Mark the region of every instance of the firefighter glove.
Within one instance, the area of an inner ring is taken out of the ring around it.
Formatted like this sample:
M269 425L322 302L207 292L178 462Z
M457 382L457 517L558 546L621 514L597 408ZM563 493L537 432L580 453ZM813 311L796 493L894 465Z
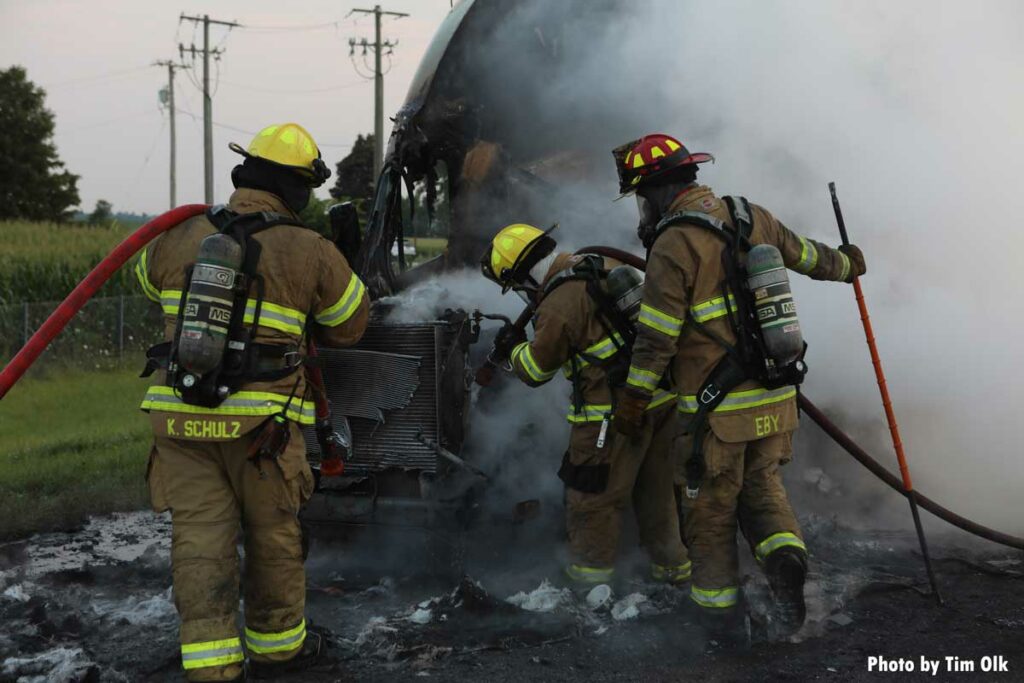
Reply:
M497 356L502 359L508 359L511 355L513 349L521 343L526 341L527 337L525 330L521 329L510 323L506 323L499 331L496 336L493 345L495 351Z
M850 272L846 280L848 282L852 282L854 278L858 277L866 273L866 264L864 256L861 250L856 245L846 244L839 247L839 251L849 258L851 265Z
M617 431L629 437L634 437L640 434L643 423L645 411L651 400L651 396L645 392L631 387L627 387L619 394L613 423Z

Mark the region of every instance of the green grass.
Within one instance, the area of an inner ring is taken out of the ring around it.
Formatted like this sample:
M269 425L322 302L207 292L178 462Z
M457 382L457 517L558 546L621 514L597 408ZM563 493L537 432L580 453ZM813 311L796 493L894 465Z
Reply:
M27 301L51 301L63 299L80 280L129 233L129 229L120 225L112 225L107 227L14 221L0 221L0 304L15 304ZM101 291L101 295L139 294L129 267L121 269Z
M414 263L420 263L428 260L443 252L447 248L448 238L424 237L414 239L416 247L417 253L413 259ZM414 238L406 238L412 242Z
M21 380L0 403L0 538L19 537L33 532L72 528L82 523L89 515L142 508L148 500L144 478L151 437L148 420L137 407L148 381L136 377L137 371L128 368L104 372L69 371L55 378Z

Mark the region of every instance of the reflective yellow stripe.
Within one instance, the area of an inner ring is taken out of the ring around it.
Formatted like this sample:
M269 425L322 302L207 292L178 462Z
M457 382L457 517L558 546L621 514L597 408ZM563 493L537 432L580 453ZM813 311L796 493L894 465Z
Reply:
M803 541L795 534L788 532L779 532L768 537L755 546L755 556L758 561L762 562L774 551L786 546L796 547L806 552L806 547Z
M651 400L646 409L648 411L659 407L677 398L677 394L658 389L653 395Z
M565 574L574 581L595 584L604 583L610 580L614 574L614 568L608 568L588 567L575 564L570 564L565 569Z
M839 250L838 254L842 262L842 267L839 280L844 281L849 277L851 265L851 262L848 256Z
M264 301L261 307L259 326L277 330L296 335L302 334L306 319L306 315L300 311L276 304ZM175 317L178 313L182 294L182 290L162 290L160 294L160 301L164 314ZM245 324L252 324L255 318L256 299L248 299L244 319Z
M678 337L683 325L683 320L670 315L646 304L641 304L641 309L638 318L638 322L655 330L672 337Z
M816 248L812 242L802 237L799 237L802 246L800 260L792 269L804 274L809 274L816 267L818 260L818 254Z
M240 638L236 637L222 640L181 644L181 655L183 668L187 670L226 665L243 661L244 657L242 650Z
M692 563L688 561L682 564L674 566L666 566L652 563L651 568L652 578L656 581L685 582L691 578Z
M617 333L610 337L605 337L592 345L582 352L574 356L577 369L581 370L591 365L591 359L602 360L606 360L614 355L624 343L622 337ZM571 379L572 373L572 361L567 361L562 367L563 375L567 378Z
M576 411L575 407L570 405L567 416L567 421L574 424L580 423L599 422L603 421L605 417L611 414L612 406L608 404L584 404L580 411ZM662 390L657 390L645 410L653 410L677 398L676 394Z
M319 324L330 327L338 326L348 320L358 310L366 291L364 285L356 275L352 274L350 281L344 292L337 302L315 316L315 320Z
M294 397L289 401L289 396L270 392L240 391L230 395L225 401L215 408L187 404L175 393L172 387L161 385L150 386L140 406L141 409L192 414L246 416L267 416L281 413L285 405L289 405L285 417L301 424L315 424L315 404L298 396Z
M651 392L655 390L660 380L660 376L650 371L631 365L629 371L627 378L627 385L635 387Z
M725 297L716 297L691 307L691 314L696 321L702 323L714 319L725 316L727 313L725 302ZM728 300L730 312L736 312L736 307L734 298L730 294Z
M691 599L699 605L708 608L728 608L738 604L739 591L738 587L727 587L719 589L702 589L693 584L691 587Z
M247 627L245 628L246 646L250 652L261 654L290 651L301 647L306 637L306 623L304 619L299 625L290 629L279 632L258 632Z
M610 416L612 408L610 404L584 404L578 412L571 404L566 420L573 424L593 422L600 422L604 420L606 416Z
M796 396L796 387L789 386L771 390L763 388L730 392L714 412L726 412L761 406L783 401ZM680 395L678 408L680 412L689 414L696 413L698 408L697 396L693 395Z
M148 268L147 261L148 247L141 252L141 253L134 270L136 277L140 284L145 296L155 302L160 302L160 292L150 281L148 277Z
M551 379L556 373L557 369L545 372L539 366L536 362L533 356L528 342L522 342L513 349L512 356L512 362L522 367L530 378L536 382L545 382Z

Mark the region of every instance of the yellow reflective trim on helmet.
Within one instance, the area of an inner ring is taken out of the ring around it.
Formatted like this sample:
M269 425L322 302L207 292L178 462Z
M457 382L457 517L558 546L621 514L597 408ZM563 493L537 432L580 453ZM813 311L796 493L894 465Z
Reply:
M318 148L310 133L297 123L272 124L259 131L251 141L247 149L248 155L275 163L312 172L315 162L320 156Z
M651 149L651 156L652 160L666 156L665 152L660 147L655 145Z
M682 147L676 141L671 138L666 137L664 141L669 148L671 152L675 152Z
M634 158L632 165L634 169L642 167L645 163L643 158L641 154L637 153Z

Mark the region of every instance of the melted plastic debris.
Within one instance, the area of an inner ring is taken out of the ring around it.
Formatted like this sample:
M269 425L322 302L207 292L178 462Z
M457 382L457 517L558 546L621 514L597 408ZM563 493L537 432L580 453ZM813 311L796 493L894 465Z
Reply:
M550 584L548 580L544 579L538 588L528 593L522 591L506 599L506 601L524 610L534 612L549 612L561 605L572 601L573 597L572 591L566 588L558 588Z
M173 604L173 589L169 586L165 591L149 597L139 596L133 596L117 602L109 601L96 601L91 607L97 615L112 619L122 619L133 625L144 626L173 627L176 623L177 617L176 610Z
M633 619L640 615L640 604L647 602L648 598L646 595L639 593L633 593L628 595L614 604L611 610L612 617L617 621Z
M25 602L29 601L30 597L26 592L22 584L18 584L8 587L3 593L3 597L20 602Z
M92 670L95 671L95 664L87 658L81 648L71 648L59 647L25 657L11 657L3 661L0 671L5 677L10 677L21 683L45 683L86 680Z
M586 597L586 601L589 607L596 610L606 606L612 597L611 587L606 584L600 584L590 590Z
M170 514L158 515L148 511L138 511L91 518L82 530L71 533L53 533L37 535L29 539L25 547L26 558L19 566L0 572L0 581L7 575L18 574L28 579L65 570L77 570L137 561L144 556L165 558L169 555L170 539Z
M433 611L429 609L417 608L408 618L408 620L416 624L422 625L431 622L433 615Z

